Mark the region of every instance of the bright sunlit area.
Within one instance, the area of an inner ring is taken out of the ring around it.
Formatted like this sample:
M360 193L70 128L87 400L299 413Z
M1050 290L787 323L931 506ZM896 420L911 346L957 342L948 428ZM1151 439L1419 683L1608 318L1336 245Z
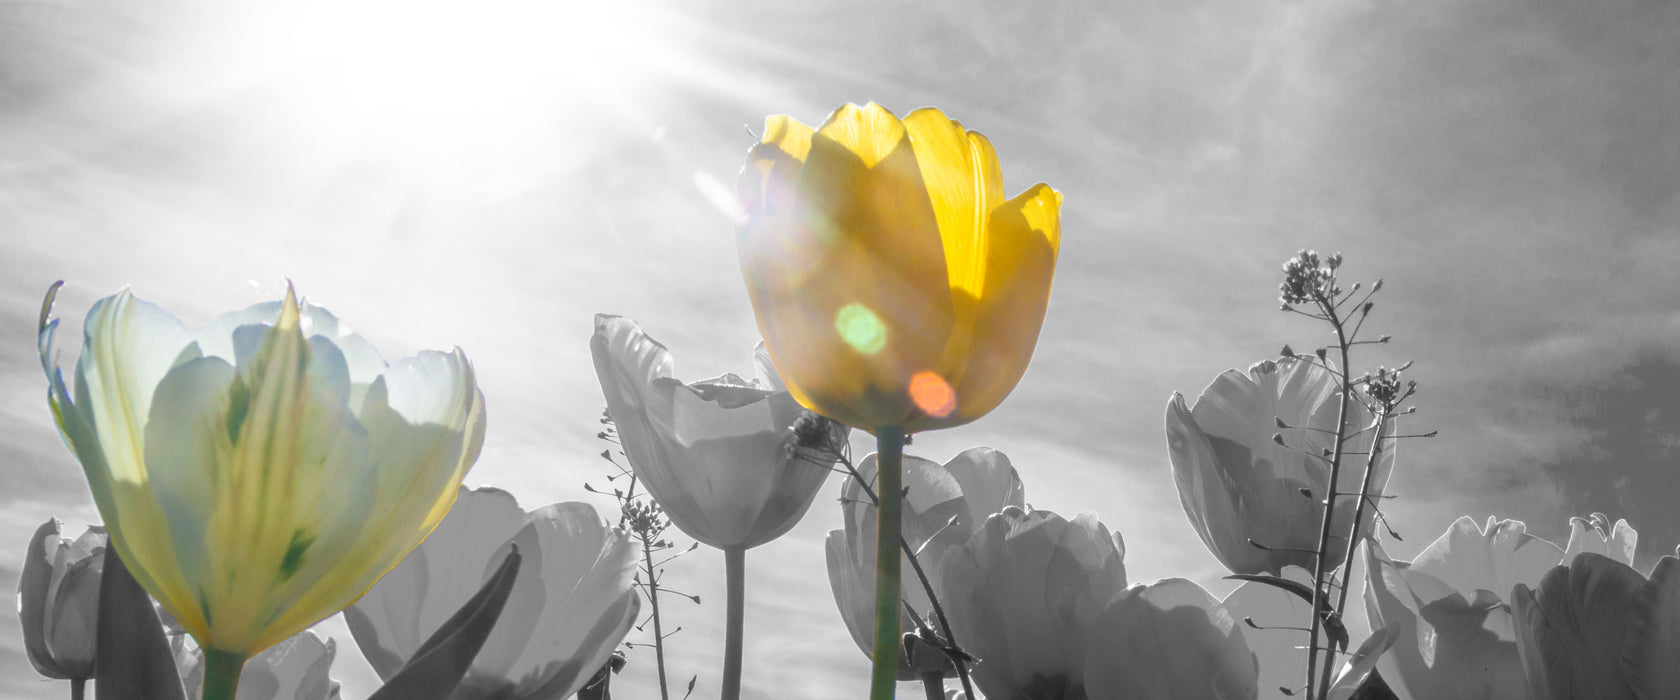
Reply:
M73 698L96 650L102 581L126 582L132 624L148 594L178 612L164 632L186 700L216 700L230 659L280 641L245 667L239 700L370 700L477 592L500 601L454 700L558 700L582 689L618 650L625 660L607 687L620 700L856 699L871 695L877 549L880 450L906 425L903 531L930 579L903 570L904 617L923 624L922 659L978 658L925 675L906 666L901 698L976 686L974 700L1150 697L1126 683L1150 677L1189 700L1188 679L1235 679L1234 698L1302 698L1312 617L1282 590L1317 577L1360 659L1358 700L1540 697L1456 692L1552 683L1521 664L1522 612L1574 589L1547 573L1579 561L1634 591L1674 584L1680 531L1680 164L1680 4L1626 0L1584 3L1273 0L916 3L502 0L0 0L0 514L0 593L20 595L0 616L0 699ZM1322 517L1325 492L1353 504L1352 480L1330 487L1327 460L1371 481L1370 510ZM1343 454L1331 448L1341 396L1397 437L1356 426ZM1191 605L1194 631L1137 622ZM54 343L42 342L43 299L59 280Z

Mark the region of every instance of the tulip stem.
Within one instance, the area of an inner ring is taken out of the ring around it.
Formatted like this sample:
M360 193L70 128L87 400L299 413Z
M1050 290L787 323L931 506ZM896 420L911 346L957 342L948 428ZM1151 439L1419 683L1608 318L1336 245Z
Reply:
M207 647L204 651L203 679L201 700L234 700L239 680L246 657L241 653L225 651Z
M939 597L928 578L916 552L908 540L900 536L900 547L929 600L933 612L947 643L954 649L960 649ZM838 461L845 467L850 478L854 480L868 498L871 506L879 508L880 502L872 484L861 475L845 455L836 450L839 455ZM960 683L966 696L970 698L979 698L972 686L966 662L959 655L947 653L957 672Z
M942 672L933 671L935 672L927 672L922 674L922 681L926 695L927 700L944 700L944 681Z
M726 569L726 633L721 696L722 700L738 700L740 696L742 665L744 595L745 549L741 547L728 547L723 549Z
M904 431L900 426L877 427L877 458L878 534L876 550L876 625L872 661L871 700L893 700L896 690L901 628L899 618L899 608L901 597L901 544L902 474Z
M71 700L84 700L85 694L85 690L86 678L76 677L70 678L71 686Z

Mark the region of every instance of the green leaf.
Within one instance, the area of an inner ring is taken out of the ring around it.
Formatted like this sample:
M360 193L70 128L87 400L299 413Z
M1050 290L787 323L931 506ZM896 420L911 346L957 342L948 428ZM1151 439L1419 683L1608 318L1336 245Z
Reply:
M185 695L163 627L154 610L151 599L127 570L113 545L105 548L99 603L96 650L95 700L186 700Z
M515 545L497 570L475 595L470 599L429 638L391 679L370 696L368 700L446 700L465 676L477 654L492 631L515 582L522 558Z
M1230 580L1250 581L1272 586L1291 593L1311 605L1313 601L1313 589L1306 584L1282 577L1264 574L1233 574L1223 578ZM1346 651L1349 644L1349 634L1339 615L1330 603L1330 597L1327 592L1319 598L1319 614L1325 631L1330 640L1342 651Z

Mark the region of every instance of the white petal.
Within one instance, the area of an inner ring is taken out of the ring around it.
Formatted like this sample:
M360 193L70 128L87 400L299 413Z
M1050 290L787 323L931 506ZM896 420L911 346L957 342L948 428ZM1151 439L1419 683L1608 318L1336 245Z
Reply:
M1469 599L1474 597L1475 590L1488 590L1503 599L1517 582L1536 587L1545 572L1558 563L1563 552L1550 542L1528 535L1523 522L1511 520L1494 522L1491 517L1485 527L1480 527L1468 516L1460 518L1412 561L1412 568L1441 580Z
M1567 565L1580 553L1589 552L1606 556L1629 566L1633 565L1638 533L1624 520L1618 520L1607 533L1604 528L1609 522L1599 514L1594 514L1594 522L1578 517L1571 518L1571 533L1560 564Z
M77 369L77 397L87 396L87 403L77 400L78 408L96 429L113 480L140 483L145 482L142 439L155 388L192 340L180 322L161 308L133 297L127 290L99 301L89 312L84 325L85 341Z

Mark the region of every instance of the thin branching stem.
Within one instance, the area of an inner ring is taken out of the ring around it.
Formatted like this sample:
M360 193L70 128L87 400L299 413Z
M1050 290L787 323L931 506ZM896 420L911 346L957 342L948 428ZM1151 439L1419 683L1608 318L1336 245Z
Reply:
M655 650L661 700L669 700L663 643L664 639L658 597L659 586L652 554L652 536L641 537L645 569L648 578L646 594L650 604L655 636Z
M1382 433L1390 416L1391 407L1384 404L1379 406L1379 413L1375 424L1377 427L1365 465L1358 499L1355 507L1351 533L1347 540L1344 562L1344 572L1350 572L1359 538L1359 532L1366 504L1372 501L1373 496L1380 498L1380 494L1371 494L1370 490L1377 464L1382 454L1384 437ZM1348 587L1344 586L1339 594L1335 610L1339 612L1345 609L1348 591Z
M1325 680L1321 685L1317 685L1319 635L1322 627L1320 611L1325 601L1321 583L1325 578L1336 499L1331 496L1325 500L1322 516L1320 538L1315 554L1312 600L1309 614L1311 618L1308 651L1307 700L1319 700L1314 691L1328 685L1328 674L1333 661L1333 651L1326 655L1324 672ZM1352 389L1346 381L1340 381L1340 402L1327 493L1336 493L1345 439L1346 422L1352 400ZM1341 367L1345 370L1349 365L1349 347L1343 323L1332 304L1321 294L1315 294L1317 302L1335 331Z

